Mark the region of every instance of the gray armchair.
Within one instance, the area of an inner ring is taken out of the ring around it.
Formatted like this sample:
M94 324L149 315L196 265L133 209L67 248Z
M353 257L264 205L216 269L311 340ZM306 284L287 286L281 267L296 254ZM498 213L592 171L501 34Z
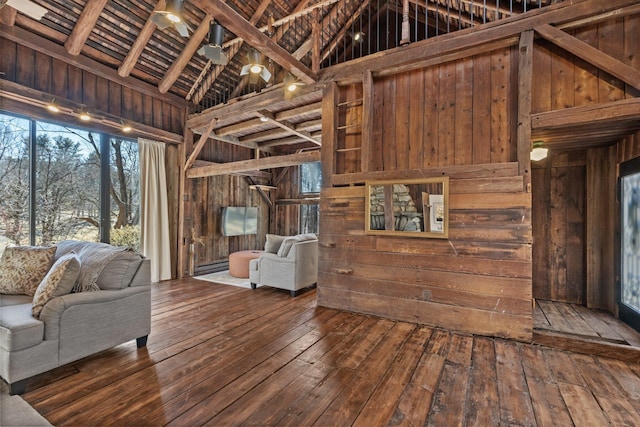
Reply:
M251 260L249 268L251 286L254 290L258 284L289 290L292 296L296 296L300 290L313 286L317 283L318 271L318 241L316 235L301 235L288 237L283 240L277 253L265 252L257 259Z

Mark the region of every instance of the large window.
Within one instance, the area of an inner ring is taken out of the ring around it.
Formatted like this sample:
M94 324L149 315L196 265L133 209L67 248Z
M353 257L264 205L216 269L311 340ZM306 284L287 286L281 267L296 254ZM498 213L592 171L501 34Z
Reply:
M108 136L99 132L0 114L0 221L0 250L10 244L22 245L27 244L48 245L67 239L109 242L116 245L128 245L138 249L139 243L139 172L137 142ZM102 155L103 151L110 153L105 159Z
M301 196L308 196L306 198L309 203L304 203L300 205L300 233L319 232L319 205L316 197L312 197L319 195L322 185L321 162L315 162L313 163L300 164L300 190ZM313 198L317 200L312 202Z

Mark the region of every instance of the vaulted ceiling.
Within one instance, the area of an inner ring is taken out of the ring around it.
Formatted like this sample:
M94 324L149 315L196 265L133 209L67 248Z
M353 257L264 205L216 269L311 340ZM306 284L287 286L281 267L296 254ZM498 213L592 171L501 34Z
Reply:
M173 27L159 29L151 20L154 11L163 11L173 0L29 0L47 9L47 13L38 21L22 13L12 13L11 3L28 0L9 0L9 4L0 11L0 18L4 24L17 26L64 46L70 55L85 55L114 69L123 77L132 76L158 87L160 92L168 92L189 100L197 111L225 102L232 98L282 82L288 71L299 80L310 83L314 80L314 72L323 67L399 45L404 11L411 26L411 39L415 40L502 18L547 4L552 0L497 2L489 8L485 0L426 0L246 0L184 0L183 19L188 28L188 37L184 37ZM229 62L226 66L215 65L196 51L208 42L209 25L213 18L226 28L223 47ZM263 63L273 75L269 82L251 80L239 74L247 59L247 54L252 47L261 52ZM362 32L367 35L364 43L354 42L354 34Z

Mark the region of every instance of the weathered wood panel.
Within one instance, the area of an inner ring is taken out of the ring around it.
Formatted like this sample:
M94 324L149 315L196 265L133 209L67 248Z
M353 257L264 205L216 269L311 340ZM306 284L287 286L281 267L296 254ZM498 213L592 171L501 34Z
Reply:
M522 190L522 177L499 177L494 180L501 193L490 192L492 178L488 176L478 179L450 179L450 238L445 240L364 235L364 187L326 188L321 195L320 271L318 298L321 305L362 312L482 334L530 339L532 327L531 308L531 266L530 199Z
M586 274L585 255L586 221L585 217L586 189L586 163L576 164L567 161L568 154L561 155L554 153L549 161L538 163L533 169L532 214L532 230L535 239L533 249L533 298L581 304L586 303Z
M157 99L92 73L8 40L1 39L2 49L4 78L15 83L49 94L60 102L69 101L83 105L96 114L105 113L120 117L125 120L146 125L181 135L184 128L184 107L171 104L163 100ZM43 115L56 122L56 116L43 110Z

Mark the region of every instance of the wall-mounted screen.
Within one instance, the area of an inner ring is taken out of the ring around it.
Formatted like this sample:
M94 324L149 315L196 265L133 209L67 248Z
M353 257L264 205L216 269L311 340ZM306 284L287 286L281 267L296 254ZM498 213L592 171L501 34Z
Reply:
M258 218L258 207L224 207L222 211L221 228L223 236L237 236L242 235L257 234Z

